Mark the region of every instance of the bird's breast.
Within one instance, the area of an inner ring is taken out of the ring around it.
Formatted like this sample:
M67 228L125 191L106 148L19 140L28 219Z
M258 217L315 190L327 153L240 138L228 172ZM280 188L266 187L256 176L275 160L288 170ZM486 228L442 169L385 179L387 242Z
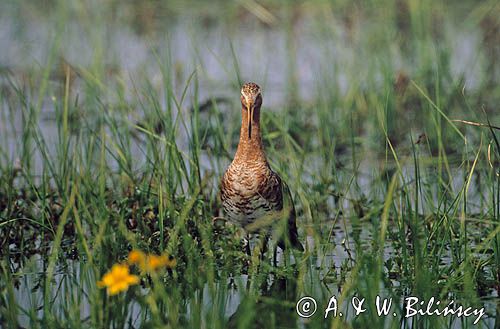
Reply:
M268 199L264 197L262 187L266 186L266 182L269 180L270 172L267 165L254 164L253 166L248 166L235 164L231 164L223 177L221 193L223 207L226 215L231 220L246 225L274 210L274 205L270 203Z
M237 164L232 163L228 169L225 175L226 182L232 190L242 196L250 197L258 192L259 188L269 175L267 166L264 164L255 163L255 164Z

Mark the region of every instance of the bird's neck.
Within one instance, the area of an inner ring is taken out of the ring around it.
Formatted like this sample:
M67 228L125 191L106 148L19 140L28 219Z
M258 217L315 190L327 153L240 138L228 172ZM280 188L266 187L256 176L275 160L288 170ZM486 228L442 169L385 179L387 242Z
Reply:
M242 122L240 132L240 137L238 146L235 157L235 160L243 159L247 161L266 161L261 135L260 126L260 108L255 108L253 115L251 126L251 138L249 138L249 131L248 116L251 114L244 108L242 108Z

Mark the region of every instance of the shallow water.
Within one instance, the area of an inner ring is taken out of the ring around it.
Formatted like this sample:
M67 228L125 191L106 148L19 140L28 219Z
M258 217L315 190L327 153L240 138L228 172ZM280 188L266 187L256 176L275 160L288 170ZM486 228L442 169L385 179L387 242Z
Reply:
M349 78L382 68L369 67L374 64L356 55L368 40L352 40L346 26L333 20L318 22L317 13L304 11L294 23L290 33L282 24L270 27L254 22L233 26L222 20L211 21L208 25L196 15L186 14L172 21L161 21L156 29L146 34L140 34L128 23L119 19L98 23L94 26L85 21L69 20L60 36L60 42L52 84L54 95L45 99L39 117L38 127L52 155L58 140L53 97L62 97L55 92L64 82L63 62L68 63L75 68L91 69L97 59L102 59L106 75L102 77L103 84L118 79L125 85L124 96L133 103L135 88L140 88L145 78L149 80L162 101L163 81L156 56L172 66L173 93L180 97L191 73L196 71L197 91L191 81L188 86L187 96L180 111L188 117L195 98L201 103L211 98L222 97L229 100L228 112L238 108L238 83L234 68L239 68L242 80L253 80L260 83L264 91L264 106L269 109L286 105L291 95L305 104L315 100L328 90L323 81L335 81L341 95L345 94L350 83ZM0 53L0 66L22 87L35 71L43 69L48 59L55 36L54 19L51 15L36 15L27 9L20 15L15 6L4 2L0 7ZM481 31L473 26L461 26L450 13L450 18L443 23L443 37L450 46L450 70L456 79L464 75L465 80L464 91L473 91L480 87L482 70L487 63L483 57L474 52L481 40ZM2 145L11 161L19 158L21 153L20 138L24 125L21 109L10 109L5 102L0 107L0 125ZM400 48L393 51L392 71L412 71L412 59L403 54ZM78 76L72 84L71 101L79 94L82 102L85 88ZM35 176L42 171L42 156L35 150L33 154ZM136 107L124 124L130 125L141 118L141 109ZM180 129L178 141L181 149L187 149L186 132ZM139 145L132 145L133 155L143 160ZM297 87L297 94L289 95L290 78ZM8 87L8 81L0 76L0 86ZM359 33L366 28L360 22ZM110 104L114 101L112 96L108 95ZM139 161L137 169L144 164Z
M75 298L80 306L80 318L84 321L90 316L90 304L85 295L92 293L93 288L89 288L81 276L89 277L91 281L98 281L81 260L66 260L57 267L52 284L52 309L55 315L65 318L63 314L56 314L67 298ZM357 258L352 233L352 226L347 220L343 226L335 225L331 242L334 248L328 247L326 255L319 252L311 257L312 266L309 270L312 277L325 278L329 269L334 269L337 275L340 275L342 263L351 259L355 263ZM16 276L17 285L15 296L20 308L26 310L35 310L39 318L43 317L44 305L43 281L47 264L40 256L36 255L24 260L25 266ZM296 283L294 278L279 279L271 274L267 280L268 286L261 289L261 296L270 300L257 304L267 315L272 309L278 314L284 327L294 327L298 318L295 308L290 308L279 303L295 304L302 296L295 295ZM210 314L218 298L222 298L226 317L230 326L244 310L239 309L240 304L246 293L250 280L248 275L242 275L226 281L218 281L215 285L217 291L222 292L223 296L216 292L214 296L210 288L211 284L206 283L200 293L203 297L203 313ZM317 314L323 318L331 296L340 297L342 287L336 281L310 282L306 279L305 285L312 285L309 290L318 303ZM495 327L498 303L497 292L493 290L490 296L482 299L485 314L480 321L480 328L491 328ZM348 322L362 315L355 315L355 310L351 304L351 296L339 305L338 311L343 313L343 319ZM128 317L133 320L133 326L140 326L143 314L141 305L133 301L129 306ZM384 250L384 261L392 257L396 252L388 242ZM361 230L360 237L361 241L372 241L372 235L364 226ZM381 284L379 297L388 299L391 295L391 291ZM30 327L29 315L21 315L18 322L24 327ZM461 319L454 318L449 328L463 328ZM192 317L189 301L181 317ZM368 298L365 305L370 310L374 309L374 301ZM412 317L402 324L400 328L411 328ZM307 328L308 319L302 319L298 328ZM308 236L306 243L311 247L315 240ZM395 279L390 281L394 288L399 286L399 281ZM80 290L77 295L73 285L77 281ZM393 300L394 305L398 305L401 310L403 303ZM445 257L441 260L449 265L450 260ZM140 289L144 295L148 294L148 289ZM347 235L343 228L348 228ZM233 281L232 288L227 288ZM364 297L355 293L353 296ZM330 318L335 313L329 312ZM471 305L457 304L466 307ZM478 258L482 255L473 255ZM401 296L406 293L402 291Z

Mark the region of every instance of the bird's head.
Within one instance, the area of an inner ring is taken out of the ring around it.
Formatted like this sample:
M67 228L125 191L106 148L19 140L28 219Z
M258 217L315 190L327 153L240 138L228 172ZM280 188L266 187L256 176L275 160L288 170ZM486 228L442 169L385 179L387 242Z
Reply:
M248 138L251 139L251 134L252 122L255 108L260 109L262 102L261 88L255 83L250 82L244 84L241 89L241 99L242 107L247 111L248 125Z

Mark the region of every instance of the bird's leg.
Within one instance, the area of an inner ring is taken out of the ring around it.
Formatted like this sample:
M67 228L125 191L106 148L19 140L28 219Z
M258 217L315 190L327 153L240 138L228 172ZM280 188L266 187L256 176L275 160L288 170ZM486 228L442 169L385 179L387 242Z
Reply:
M261 261L264 260L265 254L267 252L268 248L268 241L269 237L268 235L264 235L262 240L262 244L261 253L260 255Z
M277 250L278 246L276 244L273 249L273 266L276 267L277 267Z
M250 236L247 234L246 238L244 238L244 243L245 243L244 247L247 255L250 256L251 256L250 240Z

